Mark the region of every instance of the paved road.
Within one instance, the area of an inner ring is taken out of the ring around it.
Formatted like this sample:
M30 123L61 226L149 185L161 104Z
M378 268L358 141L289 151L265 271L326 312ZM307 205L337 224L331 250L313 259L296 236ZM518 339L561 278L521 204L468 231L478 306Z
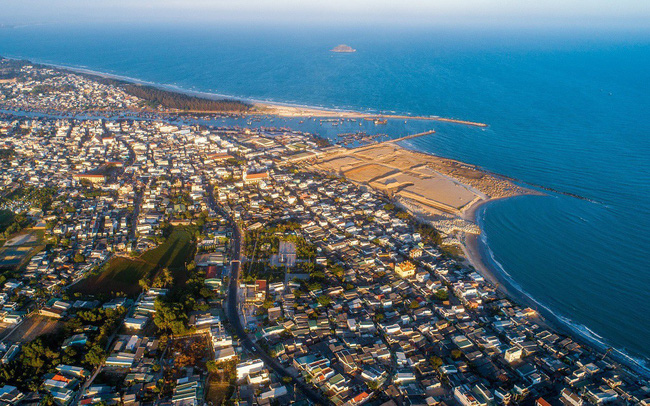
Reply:
M141 207L145 187L143 186L140 190L136 191L134 202L134 209L130 217L130 223L131 221L128 237L130 242L134 241L136 236L137 230L139 212Z
M80 389L75 395L72 402L70 404L74 405L78 405L81 397L85 394L86 390L91 386L94 380L104 367L104 362L98 366L94 370L92 375L86 380ZM114 330L107 340L104 349L105 352L109 353L108 351L114 339L120 330L119 327L114 329ZM136 300L128 307L121 320L120 323L121 324L126 316L129 314L135 305L140 299L143 293L141 293Z
M228 288L228 292L226 306L226 315L234 329L243 347L248 351L254 354L258 357L279 376L294 378L292 374L273 358L264 351L260 346L253 342L242 326L238 308L238 302L239 298L238 289L241 266L242 232L238 225L228 215L233 231L232 241L233 245L233 251L231 265L230 282ZM330 401L324 397L315 389L296 379L292 380L303 395L314 404L323 405L330 405ZM210 197L209 202L214 211L220 212L227 216L225 212L219 209ZM208 196L212 195L211 189Z

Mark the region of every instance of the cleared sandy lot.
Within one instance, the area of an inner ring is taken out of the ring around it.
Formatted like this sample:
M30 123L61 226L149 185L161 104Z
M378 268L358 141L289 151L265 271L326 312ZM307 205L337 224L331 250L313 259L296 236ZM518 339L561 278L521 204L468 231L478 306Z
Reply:
M476 204L494 198L501 198L530 192L508 180L483 171L475 167L453 160L407 150L394 143L389 142L353 149L339 149L321 156L312 162L313 169L338 173L355 182L367 185L403 201L417 203L419 207L429 208L432 215L442 212L456 216L461 216Z

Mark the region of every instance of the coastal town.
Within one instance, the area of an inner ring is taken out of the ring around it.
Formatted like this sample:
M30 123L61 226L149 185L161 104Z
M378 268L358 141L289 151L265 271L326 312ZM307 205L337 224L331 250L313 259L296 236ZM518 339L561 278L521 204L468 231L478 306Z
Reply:
M225 127L205 124L164 105L129 93L116 85L59 69L1 59L0 72L0 403L8 405L374 405L397 406L420 405L650 405L649 376L622 362L608 350L598 349L550 324L537 309L517 303L463 257L464 235L480 233L470 216L478 205L491 200L530 192L506 180L453 161L412 155L391 142L350 148L333 145L315 135L284 128Z

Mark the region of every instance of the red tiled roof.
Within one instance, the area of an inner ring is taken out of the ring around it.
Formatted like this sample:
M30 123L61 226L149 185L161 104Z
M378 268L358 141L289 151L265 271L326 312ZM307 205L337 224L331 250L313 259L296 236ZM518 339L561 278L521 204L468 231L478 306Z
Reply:
M353 400L355 402L360 402L369 397L369 394L365 392L362 392L362 393L354 397Z
M248 179L259 179L268 177L268 173L266 172L261 172L263 173L259 173L247 174L246 177Z
M207 268L206 275L206 279L212 279L217 277L217 267L215 266L210 266Z
M101 178L105 177L105 175L95 174L76 174L73 176L78 177L98 177L96 178L103 177Z

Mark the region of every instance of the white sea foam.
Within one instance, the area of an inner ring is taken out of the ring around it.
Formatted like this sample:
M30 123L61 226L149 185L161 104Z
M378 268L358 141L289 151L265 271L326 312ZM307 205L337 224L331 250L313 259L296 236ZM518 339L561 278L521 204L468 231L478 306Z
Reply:
M555 311L547 305L539 301L529 293L518 283L513 278L506 270L504 266L497 260L495 255L489 246L487 235L484 230L485 212L485 206L477 215L477 221L482 231L480 239L489 257L490 262L505 280L507 284L516 290L525 297L543 309L554 318L563 324L571 331L578 335L599 349L603 351L610 349L614 353L622 360L639 372L650 376L650 367L648 360L628 354L625 349L614 348L601 336L586 326L571 319Z

